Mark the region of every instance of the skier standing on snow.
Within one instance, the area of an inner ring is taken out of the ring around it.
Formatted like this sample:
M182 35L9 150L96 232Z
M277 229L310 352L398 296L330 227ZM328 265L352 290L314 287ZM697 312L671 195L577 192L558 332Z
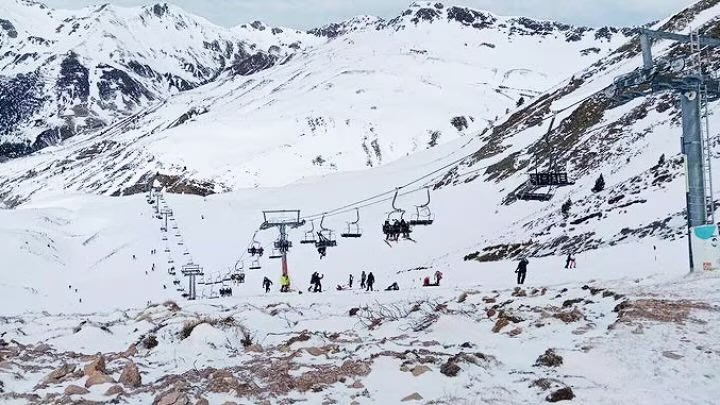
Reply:
M314 274L315 283L314 284L314 288L313 292L322 292L322 286L321 281L323 277L324 279L324 275L321 275L316 272Z
M524 256L519 262L516 270L515 271L517 274L517 283L520 285L524 284L525 278L526 278L527 268L529 262Z
M364 289L366 288L366 274L364 270L363 270L361 274L361 288Z
M576 263L575 262L575 258L573 254L571 253L567 254L566 263L565 269L570 269L575 268Z
M352 288L354 278L352 274L350 274L349 277L349 288Z
M264 277L263 284L264 289L265 287L265 291L266 293L270 292L270 287L273 283L272 282L268 277Z
M370 272L367 276L367 282L366 280L367 287L366 291L374 291L373 287L375 280L375 278L372 272Z
M280 279L280 283L281 287L280 292L289 292L290 284L290 280L289 276L287 274L283 275L282 275Z

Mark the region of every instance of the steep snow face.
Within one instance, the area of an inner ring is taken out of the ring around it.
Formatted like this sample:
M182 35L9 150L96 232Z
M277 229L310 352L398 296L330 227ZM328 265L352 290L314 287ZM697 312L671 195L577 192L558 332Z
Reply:
M9 177L16 181L49 160L64 161L61 183L42 181L70 189L115 194L136 192L157 172L186 183L201 183L205 193L250 186L278 186L306 177L378 166L407 155L475 133L502 120L523 99L525 103L624 42L625 35L619 31L599 39L587 28L578 40L568 40L569 26L523 20L525 25L547 27L542 33L518 32L516 19L502 18L474 10L442 7L434 20L413 22L409 14L385 23L371 17L358 17L340 25L332 40L311 36L322 44L290 55L271 68L244 78L227 72L204 86L171 97L102 132L89 132L76 141L60 145L50 154L42 154L10 165ZM273 30L258 22L232 29L263 45L276 35L297 36L297 32ZM467 22L489 18L495 23L478 28ZM261 65L265 59L250 57L246 62ZM45 171L40 177L52 176L55 171Z
M132 8L125 8L106 5L75 11L52 10L41 4L17 0L9 0L1 4L0 45L3 50L0 60L0 88L2 117L0 121L0 154L10 157L21 155L61 141L80 132L93 131L172 95L211 81L223 71L230 71L234 74L247 75L271 66L278 61L310 44L321 42L317 37L295 31L269 28L269 36L218 27L203 19L186 13L177 7L161 4Z

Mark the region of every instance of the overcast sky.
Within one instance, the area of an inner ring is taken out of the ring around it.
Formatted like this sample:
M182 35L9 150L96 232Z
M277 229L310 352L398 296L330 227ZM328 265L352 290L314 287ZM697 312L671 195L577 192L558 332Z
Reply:
M179 6L188 11L202 16L220 25L231 26L255 20L261 20L271 25L279 25L304 29L314 27L360 14L370 14L386 18L397 16L412 0L175 0L168 2ZM501 15L522 15L530 17L552 19L575 24L598 26L603 25L626 25L641 24L654 20L663 18L694 2L690 0L457 0L447 1L439 0L447 5L461 5L488 10ZM80 8L88 5L110 3L121 5L133 5L153 3L153 0L44 0L49 6L57 8Z

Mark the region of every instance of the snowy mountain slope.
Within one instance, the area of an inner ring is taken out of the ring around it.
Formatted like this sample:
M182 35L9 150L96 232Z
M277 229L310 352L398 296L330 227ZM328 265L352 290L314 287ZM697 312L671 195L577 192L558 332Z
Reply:
M447 173L440 186L478 182L493 182L497 188L497 212L501 215L515 216L517 220L508 231L491 238L479 246L478 252L471 252L470 258L513 257L521 254L542 255L591 249L652 237L677 239L685 233L684 171L679 148L681 131L679 106L672 94L659 94L620 104L608 100L601 91L613 83L615 77L641 67L638 40L633 40L533 102L481 136L481 148ZM514 195L527 180L526 172L547 167L551 156L566 167L576 185L554 190L556 196L548 203L516 201ZM720 9L717 1L703 1L656 25L657 29L686 33L692 28L710 36L716 36ZM652 52L658 57L678 56L687 52L687 48L667 41L656 41ZM712 148L717 149L717 102L709 105ZM607 187L599 194L590 190L601 173L604 177ZM544 138L553 115L557 115L551 138L552 152ZM571 210L566 218L561 212L561 205L571 199ZM716 51L710 53L712 69L718 70L718 55Z
M571 284L523 290L490 290L436 289L424 292L410 291L368 293L336 292L279 297L275 294L253 297L252 303L232 300L222 303L159 303L141 309L84 314L31 314L3 318L1 324L4 391L0 396L6 403L80 401L142 403L203 403L286 403L292 401L355 403L409 403L470 404L479 401L498 404L538 404L562 399L570 403L613 404L630 401L640 404L711 403L720 392L715 382L720 349L717 344L718 278L694 278L680 282L643 279L639 285L602 281L583 286Z
M350 20L343 34L326 43L293 55L276 66L248 77L222 75L204 86L171 97L145 111L138 117L115 124L114 128L84 134L76 140L6 166L5 181L26 186L25 177L45 186L111 194L131 193L142 189L156 173L167 176L169 186L179 180L172 192L182 189L203 194L242 187L283 185L304 177L377 166L482 129L514 109L521 96L528 100L622 44L628 34L614 30L594 30L499 16L467 9L431 5L438 18L413 22L413 15L423 15L426 5L414 4L403 16L386 23L367 17ZM22 200L38 188L19 186L13 191ZM268 30L259 25L236 28L235 32L253 30L267 35ZM489 24L477 27L468 24L474 19L487 19ZM29 175L29 171L53 166L57 169ZM598 53L582 52L589 47L599 47Z
M274 28L266 30L264 25L257 23L246 29L229 30L216 26L202 18L191 15L176 7L161 3L143 7L127 8L106 5L75 11L53 10L40 3L23 0L7 0L0 7L3 24L0 30L0 95L1 105L0 138L3 156L14 157L57 143L78 133L94 131L172 95L211 81L224 71L245 75L264 69L308 45L322 42L319 38L294 30Z

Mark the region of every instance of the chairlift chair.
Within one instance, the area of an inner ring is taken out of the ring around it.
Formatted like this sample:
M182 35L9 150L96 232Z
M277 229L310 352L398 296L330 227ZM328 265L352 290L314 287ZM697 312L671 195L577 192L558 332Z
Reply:
M386 234L386 240L398 241L400 235L404 235L405 239L408 239L412 229L409 222L405 221L404 218L406 211L396 206L397 199L399 192L399 188L396 188L394 196L391 203L392 209L388 214L385 223L381 226L383 234ZM406 229L398 229L398 225L402 225L404 222Z
M429 187L426 188L427 196L427 203L417 206L416 207L416 213L415 217L407 222L412 226L418 226L416 225L425 226L432 225L434 221L434 215L429 207L431 200Z
M314 221L311 221L311 229L305 232L305 234L303 238L300 243L303 244L315 244L317 240L316 238L316 234L314 225Z
M347 232L342 233L340 237L347 238L359 238L363 235L359 226L360 217L358 208L356 208L356 220L352 222L347 222Z
M565 168L559 168L554 156L554 148L550 141L550 137L556 117L552 117L548 130L544 138L550 151L550 160L547 171L542 171L538 170L539 165L537 165L534 173L529 173L528 179L525 184L521 186L515 194L518 199L528 201L550 201L554 195L555 188L572 185L575 183L570 180ZM540 190L547 187L545 192Z
M270 259L278 259L282 258L282 254L280 251L280 250L272 248L270 255L267 257Z
M254 258L256 259L253 259L249 267L250 270L258 270L262 268L260 262L258 258Z
M171 258L169 258L168 261L169 264L173 264L174 262L175 261Z
M171 252L169 251L171 251L169 247L165 247L164 252L169 253Z
M168 269L168 274L173 275L173 276L176 275L176 271L174 267L172 267Z
M167 241L168 239L169 238L165 235L163 235L162 238L163 241Z
M176 278L173 280L173 284L176 285L180 285L181 282L180 281L178 278Z
M324 223L325 215L323 215L320 224L320 231L317 232L318 239L315 244L317 248L324 247L333 247L337 246L337 242L334 236L334 233L331 229L324 227Z
M264 253L264 249L260 243L260 242L256 241L253 236L253 240L250 247L247 251L250 255L254 257L257 256L262 257Z

